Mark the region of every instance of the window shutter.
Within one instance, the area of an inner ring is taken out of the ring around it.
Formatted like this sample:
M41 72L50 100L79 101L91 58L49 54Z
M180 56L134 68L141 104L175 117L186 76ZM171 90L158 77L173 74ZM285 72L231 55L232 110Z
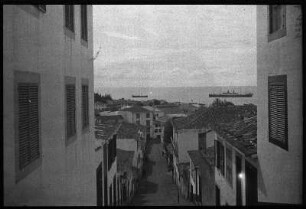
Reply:
M76 133L75 113L75 92L75 86L73 85L66 85L66 89L67 103L67 136L68 138L72 136Z
M279 76L270 76L268 79L268 94L269 100L268 98L269 118L269 141L287 150L288 148L288 124L287 119L288 121L287 110L287 75L281 75Z
M22 169L40 157L39 131L39 109L38 105L39 101L38 94L38 88L39 88L37 84L18 84L18 100L19 112L18 116L19 144L19 168Z
M82 87L82 110L83 128L87 127L89 124L89 114L88 97L88 86L84 85Z

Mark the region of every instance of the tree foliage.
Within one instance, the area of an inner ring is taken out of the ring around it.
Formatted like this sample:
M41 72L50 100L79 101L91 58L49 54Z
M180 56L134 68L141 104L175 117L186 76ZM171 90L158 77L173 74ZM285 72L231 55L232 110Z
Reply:
M110 94L105 94L104 96L98 93L94 93L94 102L98 102L107 103L107 101L111 101L113 100Z

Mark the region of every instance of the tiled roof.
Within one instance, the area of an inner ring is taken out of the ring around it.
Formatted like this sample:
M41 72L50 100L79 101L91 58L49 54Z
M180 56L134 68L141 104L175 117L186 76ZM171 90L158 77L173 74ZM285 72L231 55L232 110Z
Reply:
M195 112L187 117L183 118L181 118L173 119L173 123L174 127L178 130L183 129L201 129L207 127L211 127L217 124L226 123L236 121L244 117L245 116L256 115L256 106L253 106L244 105L240 106L218 107L208 107L210 108L202 107L200 108Z
M224 124L219 124L215 126L215 130L217 133L219 135L231 144L237 148L241 151L247 156L249 156L257 153L257 116L252 116L254 117L246 118L244 119L234 123Z
M131 171L132 167L132 164L134 155L134 151L128 151L120 149L117 148L117 168L119 172L122 172Z
M150 111L140 106L134 106L120 110L123 111L127 111L136 113L140 112L149 113Z
M96 139L108 140L117 130L120 126L120 123L114 122L110 122L106 123L101 123L97 124L96 122L95 131L95 135Z
M117 138L120 139L138 139L139 137L139 131L143 132L144 135L145 133L146 127L144 126L131 123L126 122L122 122L122 124L119 129L117 134Z
M95 117L96 123L106 123L110 121L118 122L124 119L123 118L121 115L107 115L99 116L101 115Z

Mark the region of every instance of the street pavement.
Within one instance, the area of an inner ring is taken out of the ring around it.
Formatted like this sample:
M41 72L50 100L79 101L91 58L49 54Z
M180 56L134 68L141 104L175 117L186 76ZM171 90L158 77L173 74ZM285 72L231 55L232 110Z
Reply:
M145 175L140 182L137 192L129 205L134 206L194 206L189 200L185 200L180 194L178 203L178 189L176 185L172 179L171 172L167 172L167 163L166 159L162 155L162 144L159 142L154 140L150 142L148 149L148 159L144 166L145 170Z

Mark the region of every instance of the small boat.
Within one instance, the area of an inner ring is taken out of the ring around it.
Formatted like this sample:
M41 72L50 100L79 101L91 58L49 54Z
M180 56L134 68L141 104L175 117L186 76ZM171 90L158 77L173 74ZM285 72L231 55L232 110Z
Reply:
M233 91L234 92L229 92L229 89L228 91L223 93L219 94L210 93L209 96L210 97L252 97L253 95L252 93L240 94Z
M148 95L132 95L133 98L148 98Z

